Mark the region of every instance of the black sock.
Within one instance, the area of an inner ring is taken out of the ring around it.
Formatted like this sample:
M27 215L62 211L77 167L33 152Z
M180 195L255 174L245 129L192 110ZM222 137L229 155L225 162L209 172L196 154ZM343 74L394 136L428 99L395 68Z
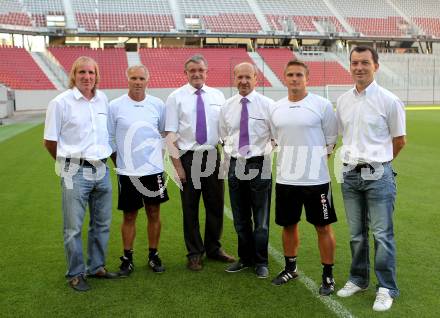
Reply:
M157 248L149 248L149 258L151 258L151 257L156 255L157 253L158 255L158 251Z
M290 272L295 271L296 267L296 256L285 256L285 270L290 271Z
M133 258L133 251L132 249L128 250L125 250L124 248L124 256L129 259L130 262L132 262Z
M322 263L323 267L323 276L328 277L333 277L332 270L333 264L326 264Z

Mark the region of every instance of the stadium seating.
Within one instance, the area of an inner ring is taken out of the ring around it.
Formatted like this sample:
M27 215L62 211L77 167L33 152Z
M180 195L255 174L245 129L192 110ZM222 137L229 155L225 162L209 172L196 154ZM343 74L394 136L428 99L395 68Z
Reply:
M19 0L2 0L0 7L0 24L11 25L31 27L32 25L31 19L22 6Z
M46 16L49 15L64 15L64 9L63 5L62 0L47 0L43 1L37 0L21 0L23 6L29 14L31 14L32 19L36 27L47 27Z
M187 82L183 68L184 62L190 57L195 54L201 54L207 59L209 66L207 85L215 87L228 87L233 86L233 67L237 64L245 61L252 62L245 49L236 49L206 48L202 49L188 48L180 48L176 49L170 48L154 49L144 48L139 50L141 61L150 71L150 78L149 87L155 88L176 87L183 85ZM270 86L269 82L260 74L258 80L259 86Z
M290 60L294 58L294 55L292 51L286 48L261 48L257 50L257 52L276 75L280 81L284 82L284 77L283 73L286 63Z
M348 23L352 26L355 31L367 36L400 36L405 35L406 27L407 23L392 6L385 1L381 0L359 1L355 6L352 0L332 0L333 5L342 15Z
M53 56L60 62L67 74L68 74L74 61L81 56L88 56L96 60L99 66L101 75L101 81L99 85L100 88L108 89L123 88L127 87L127 80L125 74L125 72L128 66L125 49L109 48L104 50L100 49L94 49L79 47L54 47L49 49Z
M422 34L431 35L440 38L440 7L439 2L435 0L431 1L426 1L422 4L411 0L394 0L395 3L404 14L411 18L412 22L416 24L421 30L421 32L414 32Z
M83 28L88 31L100 31L104 32L119 31L139 31L162 32L168 32L176 27L169 6L168 1L150 0L141 1L131 0L125 1L122 7L120 3L110 0L100 0L99 5L93 0L77 0L72 2L73 8L79 28Z
M352 80L349 72L342 67L337 61L325 61L319 58L315 61L309 59L304 62L308 65L310 72L309 82L308 85L311 86L340 85L351 84ZM289 49L269 48L262 48L257 50L257 51L262 57L279 79L284 83L284 68L288 61L295 57L293 53Z
M310 0L305 2L300 0L281 0L277 1L267 0L256 0L266 18L267 21L270 27L274 30L290 32L294 31L303 32L316 32L320 31L316 28L316 24L320 25L322 31L333 32L345 32L345 30L341 24L335 16L332 16L330 11L326 4L321 0Z
M53 85L25 49L21 48L0 46L0 83L4 83L7 86L14 89L26 89L33 90L54 89Z
M203 26L206 29L212 32L229 33L256 33L262 29L251 8L246 0L219 0L213 1L191 0L180 0L179 2L182 14L186 17L196 17L202 20Z

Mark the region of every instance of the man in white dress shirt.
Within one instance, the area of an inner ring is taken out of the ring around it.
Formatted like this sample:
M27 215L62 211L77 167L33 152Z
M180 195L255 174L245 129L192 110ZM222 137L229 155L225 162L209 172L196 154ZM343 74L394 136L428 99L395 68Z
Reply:
M374 79L375 73L379 67L378 54L373 48L366 46L354 47L350 54L350 71L356 86L338 98L337 105L337 115L339 130L342 137L341 159L343 163L343 174L342 193L351 236L350 241L352 260L349 278L346 285L336 294L341 297L348 297L369 287L370 271L368 233L369 227L373 233L375 250L374 268L378 282L373 311L385 311L391 308L394 299L400 294L396 281L396 251L393 227L393 215L396 193L395 174L391 164L405 144L405 115L403 103L395 95L378 85Z
M279 148L277 159L276 198L276 215L275 222L283 227L282 237L285 260L285 267L272 282L275 285L281 285L298 276L296 264L297 253L299 246L299 237L298 224L304 207L307 221L314 225L317 233L321 262L323 266L322 283L319 289L320 294L326 296L334 292L335 284L332 271L335 251L335 240L331 224L337 220L331 193L330 178L327 161L336 143L337 135L337 123L332 104L326 99L307 91L309 72L307 65L300 60L292 60L287 63L284 73L285 82L288 89L288 96L282 99L275 104L271 112L271 121L275 138Z
M182 185L181 196L183 215L184 237L187 250L188 269L198 271L202 269L202 257L206 253L207 257L224 262L234 262L234 258L226 254L221 248L220 239L223 227L224 197L224 182L219 177L220 155L218 151L219 137L219 119L220 109L225 101L223 92L205 85L208 69L208 63L202 55L195 55L187 60L184 65L184 71L189 83L171 93L166 102L166 124L167 140L171 140L172 144L167 141L171 157L178 178ZM199 217L199 203L202 195L206 213L204 241L200 235Z
M258 278L268 278L268 247L271 193L271 137L269 117L272 100L255 91L257 80L257 70L255 65L246 62L234 66L234 84L238 89L238 93L227 100L220 113L220 134L224 144L225 157L229 160L228 182L231 206L234 222L234 226L238 236L238 252L239 260L228 267L226 271L231 273L238 272L253 265Z
M168 200L163 173L164 169L162 152L163 148L162 135L165 127L165 104L158 98L145 94L149 76L148 70L142 64L127 68L128 93L110 102L109 123L109 132L113 148L112 159L117 167L118 183L118 209L123 211L123 222L121 226L121 230L123 245L123 254L120 258L121 262L119 273L121 277L127 277L134 270L133 253L134 241L136 233L136 219L140 208L145 207L148 222L147 231L149 248L148 259L148 266L156 273L164 272L165 268L159 256L158 249L161 229L160 212L160 204Z
M50 154L57 162L58 172L62 178L62 200L64 244L68 268L66 275L70 286L76 291L85 291L91 289L86 280L86 276L100 278L117 278L117 274L108 272L105 268L105 255L107 248L111 221L112 205L112 189L109 174L109 170L105 163L112 151L110 146L107 127L108 103L106 96L96 88L100 78L98 66L94 60L88 57L80 57L73 63L69 78L69 89L52 100L47 108L44 136L44 144ZM87 267L84 262L82 244L82 227L87 205L90 211L90 220L88 234Z

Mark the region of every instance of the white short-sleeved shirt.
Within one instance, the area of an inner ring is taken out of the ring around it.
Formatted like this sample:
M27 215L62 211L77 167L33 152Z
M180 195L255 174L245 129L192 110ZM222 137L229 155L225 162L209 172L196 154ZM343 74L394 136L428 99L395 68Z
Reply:
M112 152L109 142L109 137L107 128L108 110L108 101L106 95L97 89L94 97L90 100L86 99L79 90L75 87L64 92L57 96L49 103L46 115L44 134L44 140L57 141L57 157L72 158L80 158L90 160L96 160L108 158Z
M166 121L165 130L169 132L175 132L178 136L177 145L180 150L197 150L200 146L195 139L196 117L197 89L187 83L170 94L166 102ZM201 95L204 101L207 129L207 142L203 145L207 148L213 148L219 143L219 123L220 107L224 104L225 100L223 93L216 89L203 85Z
M164 130L165 122L165 108L164 103L160 99L150 95L146 95L145 100L138 102L133 100L126 93L120 97L110 102L109 128L109 132L113 150L117 152L117 168L116 170L118 174L133 176L142 176L155 174L163 172L164 168L163 163L163 142L161 134Z
M272 99L260 94L254 90L245 97L250 101L247 104L249 117L248 121L249 141L251 146L246 157L247 158L269 154L272 148L270 141L272 137L270 123L270 107L275 103ZM225 143L224 147L225 153L234 158L243 157L238 153L240 130L240 124L242 105L240 102L243 96L236 94L227 100L225 104L221 109L220 116L220 136Z
M330 182L327 160L328 149L333 149L327 146L336 145L337 135L337 124L335 114L331 103L326 99L312 93L308 93L306 97L300 101L295 102L289 101L287 96L274 104L271 113L271 118L272 130L278 145L277 164L277 178L275 182L290 185L317 185Z
M399 98L373 81L363 92L358 93L355 87L342 95L338 98L336 115L337 115L339 133L342 137L341 160L345 163L353 164L369 162L387 162L393 160L393 151L392 138L406 135L404 106Z

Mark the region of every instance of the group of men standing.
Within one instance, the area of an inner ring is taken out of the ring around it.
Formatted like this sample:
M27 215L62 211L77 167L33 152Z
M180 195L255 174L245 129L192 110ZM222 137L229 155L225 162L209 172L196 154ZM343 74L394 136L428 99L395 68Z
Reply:
M234 84L239 92L227 100L219 90L206 86L208 63L200 54L185 61L184 72L189 82L172 93L164 104L161 100L145 93L149 76L147 69L141 65L129 67L127 73L129 92L108 104L106 97L97 88L99 72L96 62L87 57L80 57L72 66L69 89L55 98L48 107L44 137L45 146L57 163L57 170L62 178L62 205L64 225L64 243L68 266L67 277L72 288L81 291L90 289L85 277L108 278L126 277L134 270L133 251L138 210L145 206L148 222L148 264L155 273L165 271L158 252L161 225L160 218L160 204L169 200L165 184L162 146L165 139L181 190L184 237L187 252L187 269L198 271L203 269L203 256L230 264L225 272L236 273L252 266L258 278L267 278L269 274L268 250L272 179L272 154L276 151L275 222L282 227L282 240L286 267L271 281L275 285L282 285L298 277L297 258L299 243L298 226L304 206L307 221L316 228L322 268L322 283L318 292L326 297L334 292L335 286L332 269L335 255L335 239L331 225L337 220L332 198L328 160L336 144L338 133L342 135L341 153L343 177L342 190L351 238L352 263L348 283L336 294L347 297L367 288L369 281L368 228L372 231L375 242L375 269L378 282L377 296L372 309L380 311L389 309L399 292L396 282L395 249L392 219L396 189L391 163L405 144L405 114L401 100L375 83L374 75L379 65L375 49L360 46L353 49L350 55L350 70L356 86L338 99L336 114L330 101L307 91L309 71L306 63L295 59L288 62L284 70L284 79L289 95L277 102L255 91L258 71L254 64L243 62L234 67ZM109 156L115 162L119 189L118 208L124 212L121 228L123 248L119 273L106 271L105 258L111 220L111 185L106 161ZM238 260L226 253L220 244L224 211L224 180L227 176L234 225L238 238ZM81 230L87 204L90 211L87 267L82 254ZM204 237L200 234L199 207L201 195L205 206L206 220Z

